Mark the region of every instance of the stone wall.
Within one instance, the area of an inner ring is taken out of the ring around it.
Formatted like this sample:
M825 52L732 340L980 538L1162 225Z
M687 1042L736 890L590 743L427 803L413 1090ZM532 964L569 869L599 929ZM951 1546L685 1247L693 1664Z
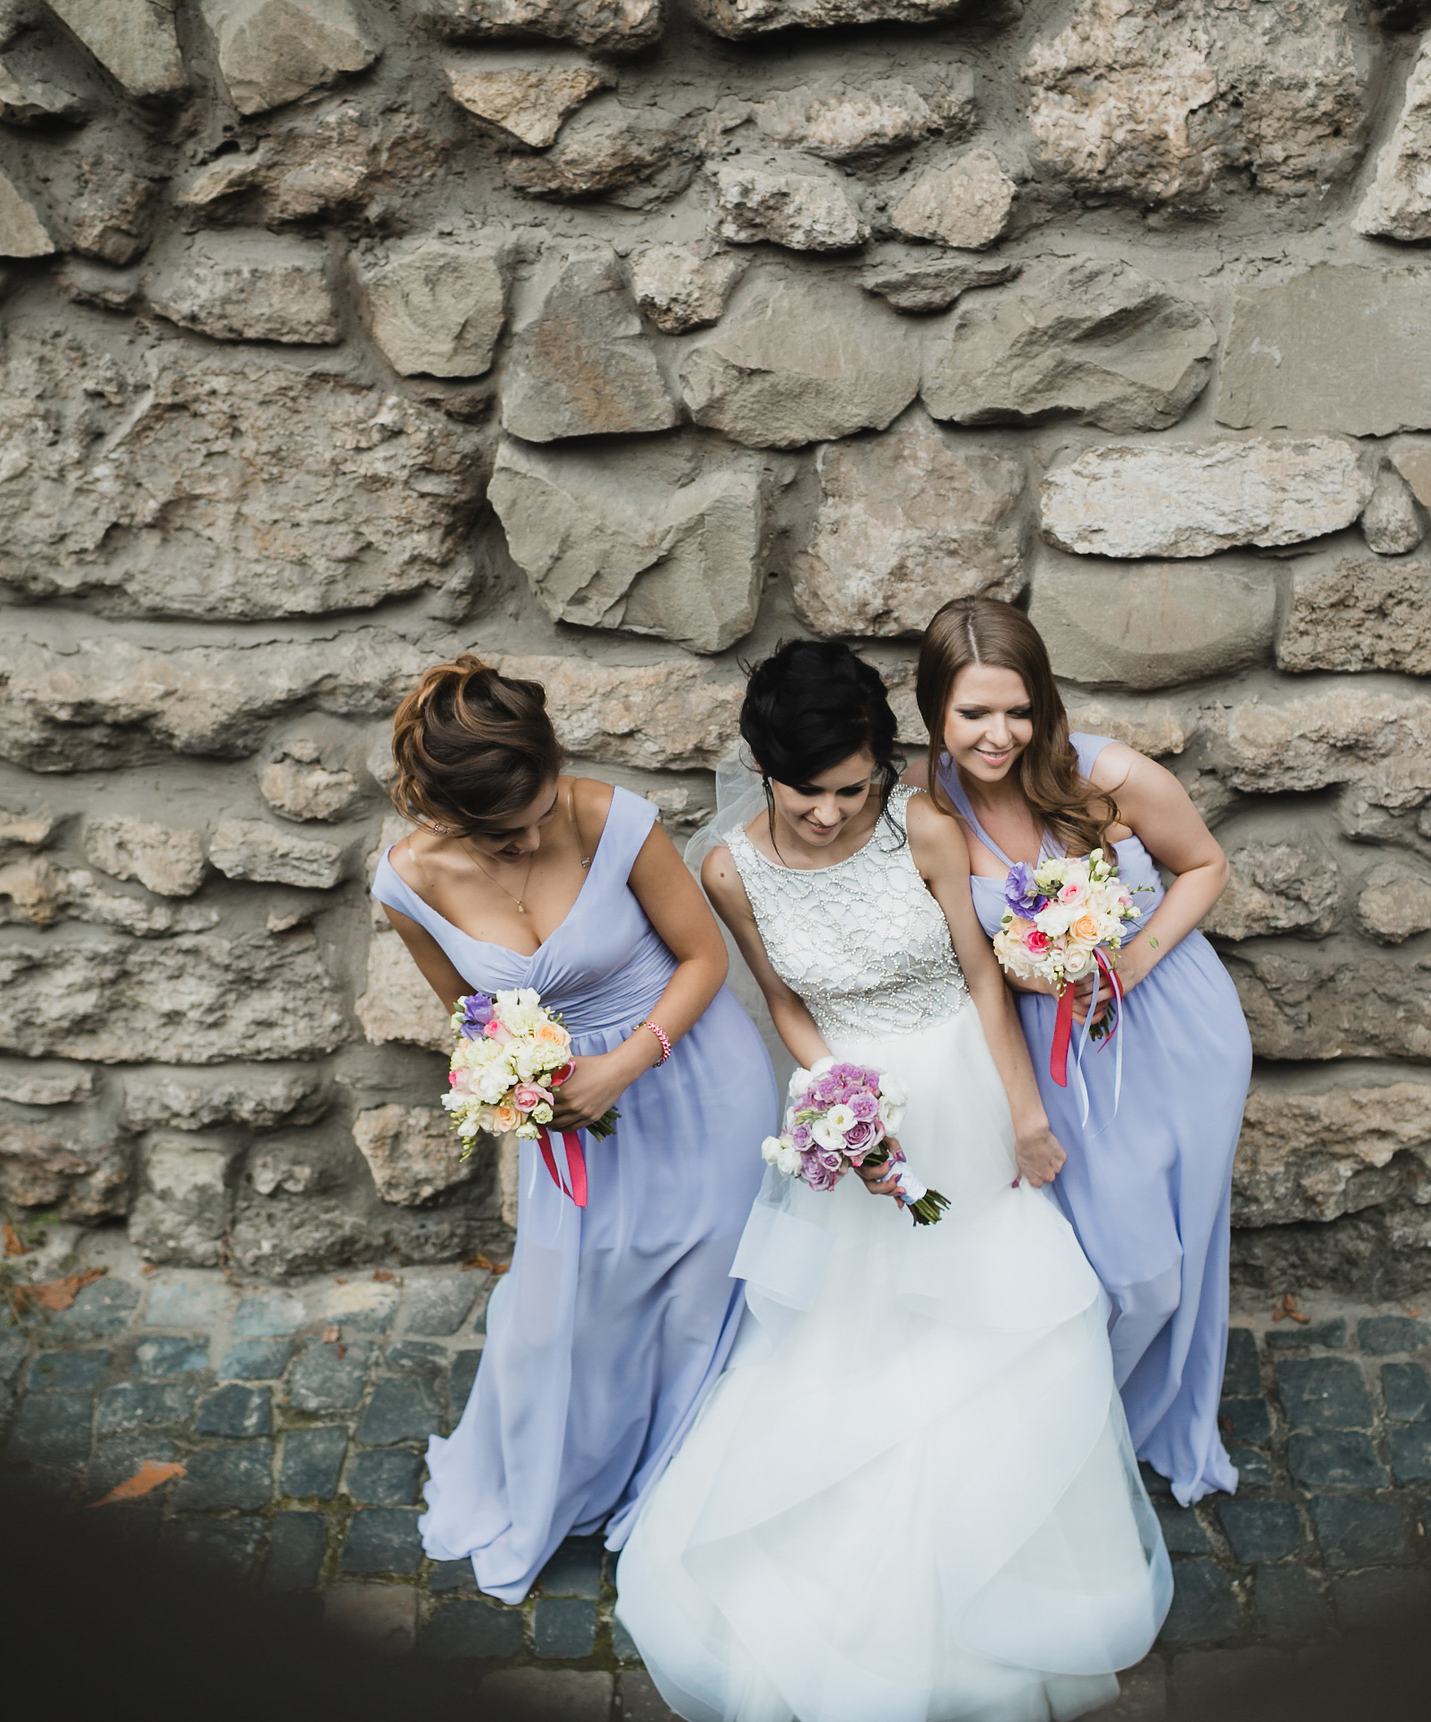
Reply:
M489 1153L460 1165L435 1110L441 1016L364 893L375 852L397 828L384 806L386 716L423 665L466 645L546 682L574 758L653 797L677 836L699 819L733 728L744 658L799 630L854 639L886 672L913 745L913 641L938 602L972 590L1028 600L1081 724L1140 744L1178 772L1230 850L1235 882L1210 922L1242 991L1260 1058L1236 1182L1237 1272L1269 1288L1323 1284L1398 1296L1431 1280L1431 561L1423 545L1431 464L1431 39L1420 0L1037 0L208 0L0 0L0 601L0 1198L95 1223L123 1216L150 1257L278 1274L387 1256L426 1261L506 1248L514 1193Z

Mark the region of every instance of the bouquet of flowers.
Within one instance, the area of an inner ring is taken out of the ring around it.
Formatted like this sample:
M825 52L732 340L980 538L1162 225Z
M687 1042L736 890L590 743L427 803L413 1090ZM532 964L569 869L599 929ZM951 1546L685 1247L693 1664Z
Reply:
M849 1166L882 1165L892 1158L885 1139L897 1130L905 1109L905 1096L898 1082L880 1071L824 1057L808 1069L798 1069L791 1075L785 1127L779 1137L767 1137L762 1144L763 1157L783 1174L801 1179L814 1190L829 1191ZM949 1205L946 1197L918 1182L896 1149L900 1192L915 1224L934 1224Z
M1107 1026L1099 1032L1085 1026L1085 1037L1116 1033L1118 1004L1123 992L1114 967L1126 923L1139 917L1129 889L1119 879L1100 848L1083 857L1048 857L1033 867L1021 862L1010 868L1005 889L1006 906L992 946L1004 970L1018 979L1040 978L1052 984L1058 999L1050 1075L1061 1086L1067 1086L1067 1056L1071 1034L1073 995L1067 984L1091 973L1106 979L1113 999L1113 1013Z
M569 1034L558 1014L544 1007L536 990L523 987L490 995L478 991L461 998L451 1018L454 1041L444 1105L465 1145L463 1159L470 1155L478 1132L537 1140L552 1181L579 1206L586 1206L588 1182L579 1132L562 1132L570 1183L559 1175L548 1128L554 1115L555 1091L573 1073ZM612 1108L588 1129L599 1139L613 1134L619 1114Z

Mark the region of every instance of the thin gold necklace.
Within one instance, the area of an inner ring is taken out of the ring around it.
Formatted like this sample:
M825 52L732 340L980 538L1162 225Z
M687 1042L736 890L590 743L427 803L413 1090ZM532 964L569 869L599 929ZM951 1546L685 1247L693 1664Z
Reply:
M526 915L527 911L523 900L529 884L536 851L530 852L521 895L513 894L492 875L469 844L464 838L459 840L484 875L516 904L519 913Z

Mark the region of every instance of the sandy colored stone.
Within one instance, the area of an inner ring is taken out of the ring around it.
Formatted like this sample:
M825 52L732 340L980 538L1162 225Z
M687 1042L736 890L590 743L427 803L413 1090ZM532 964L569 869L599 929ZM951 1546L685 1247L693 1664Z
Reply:
M48 0L49 7L129 93L136 98L173 97L189 86L175 31L176 0Z
M504 241L469 241L427 238L396 248L363 272L375 340L401 376L469 377L484 374L491 366L494 346L504 323L506 247Z
M544 56L522 63L511 58L476 57L444 63L443 69L455 100L467 110L497 126L522 143L540 149L553 144L565 119L598 90L610 87L615 80L608 69L584 62Z
M448 1015L419 971L397 933L383 929L372 934L368 948L365 988L353 1006L367 1040L373 1044L396 1042L415 1044L443 1054L450 1052L451 1033Z
M86 114L86 104L75 91L36 74L16 57L6 55L0 59L0 119L15 125L32 125L53 120L79 121Z
M1364 930L1384 944L1398 944L1415 935L1431 929L1431 882L1422 871L1399 861L1387 861L1373 868L1365 877L1357 902L1357 920Z
M532 197L555 201L581 201L601 197L635 209L649 207L683 191L694 176L698 163L678 130L659 109L627 107L612 96L595 102L566 125L554 146L543 154L513 156L505 165L508 184Z
M88 1222L122 1216L129 1205L130 1187L129 1156L123 1144L98 1131L93 1142L71 1125L53 1127L0 1119L0 1200L20 1206L52 1209L61 1220Z
M1288 671L1328 670L1345 671L1387 670L1416 675L1431 674L1431 563L1424 559L1383 561L1370 558L1339 557L1294 564L1277 655L1278 668Z
M1362 515L1360 525L1369 547L1380 556L1404 555L1419 546L1423 535L1422 521L1412 490L1392 465L1386 465L1378 473L1372 495Z
M1001 284L1018 276L1023 266L1015 262L993 262L955 254L874 266L860 277L863 289L880 297L900 312L921 314L947 310L968 290Z
M159 1065L124 1072L124 1120L134 1129L169 1128L188 1131L229 1123L265 1130L280 1123L310 1123L322 1109L322 1078L314 1068L286 1071L239 1065L223 1065L198 1073Z
M1032 46L1021 72L1030 89L1029 123L1044 160L1079 190L1102 198L1197 207L1210 198L1220 172L1244 167L1258 189L1298 197L1341 179L1354 168L1365 131L1364 81L1346 9L1340 0L1297 0L1297 4L1232 6L1209 0L1080 0Z
M343 849L332 843L302 839L264 821L225 818L215 828L209 844L209 859L226 877L326 890L339 883L344 875Z
M793 28L823 29L888 22L929 24L967 10L969 0L693 0L694 15L713 33L733 40Z
M106 883L85 870L63 868L44 856L0 864L0 923L47 927L60 920L76 920L124 931L139 937L157 937L179 932L205 931L217 924L219 916L216 908L151 902L109 890Z
M282 754L262 765L259 775L260 793L269 806L286 817L299 820L333 820L344 816L358 795L359 787L354 775L344 768L331 769L322 764L316 743L295 740L285 745Z
M1228 960L1251 1031L1254 1053L1261 1058L1296 1061L1359 1058L1431 1059L1431 992L1427 968L1398 953L1370 951L1364 942L1332 939L1318 943L1287 941L1244 946Z
M1317 437L1298 440L1273 438L1097 447L1048 473L1042 488L1042 527L1052 544L1078 554L1120 557L1198 557L1242 545L1275 546L1313 539L1351 524L1368 501L1373 481L1360 463L1355 445L1337 437Z
M54 838L60 823L47 804L42 804L22 810L0 807L0 856L8 856L17 851L44 846Z
M356 1113L352 1127L353 1141L365 1160L381 1200L405 1206L417 1206L474 1177L494 1144L482 1137L464 1161L462 1140L458 1137L447 1113L439 1109L388 1104Z
M1340 898L1341 876L1334 858L1319 846L1307 843L1253 841L1240 844L1227 851L1232 875L1228 887L1199 925L1204 932L1235 941L1278 933L1299 932L1321 937L1331 930Z
M926 168L891 211L890 222L899 233L972 250L984 250L1005 232L1011 215L1017 187L991 150L974 147L946 166Z
M952 598L980 592L1011 600L1023 587L1019 504L1026 481L1022 462L1012 454L969 448L916 411L883 435L821 445L815 461L821 496L810 541L792 564L793 596L802 619L815 633L830 636L919 635L938 606Z
M649 246L635 257L631 266L631 285L638 309L665 334L678 334L719 321L730 294L747 267L747 259L724 252L706 256L699 246L668 243Z
M651 45L660 37L664 22L663 0L423 0L422 9L440 32L457 39L472 39L540 36L576 44L583 48L613 53L632 52Z
M246 233L204 235L170 256L146 279L147 297L154 308L173 322L221 340L269 340L283 343L332 345L342 336L330 281L326 248L315 242Z
M763 163L745 157L720 163L712 170L718 216L717 234L729 242L752 244L766 241L799 251L843 250L861 244L869 231L841 177L791 163L774 161Z
M120 880L136 879L149 890L166 897L187 897L200 888L206 869L201 833L191 828L166 827L123 814L86 820L84 835L84 853L90 864Z
M94 1072L86 1066L35 1061L0 1060L0 1099L23 1105L38 1106L62 1105L92 1099L94 1092Z
M57 248L46 227L32 204L8 175L0 171L0 258L27 258L53 254Z
M543 442L574 436L663 430L674 425L679 418L633 305L614 252L605 249L551 260L541 281L535 306L514 323L510 353L503 374L501 414L503 428L526 441Z
M1415 63L1407 79L1395 127L1376 157L1374 176L1351 220L1356 231L1372 236L1413 242L1431 238L1431 41L1423 40Z
M203 14L216 43L219 70L235 107L244 115L258 114L296 100L331 83L341 75L363 70L377 58L380 49L353 0L201 0Z
M1389 445L1388 454L1392 465L1409 486L1415 499L1425 507L1431 507L1431 437L1410 436L1398 439Z
M144 1155L141 1192L129 1216L129 1239L148 1261L212 1267L221 1260L222 1244L233 1205L232 1178L239 1150L227 1137L158 1132L149 1138Z
M724 104L717 108L716 125L724 133L748 116L765 136L830 161L863 159L910 146L939 133L964 133L973 127L976 111L973 74L965 67L956 67L920 88L901 78L806 80L760 101Z
M964 300L932 329L923 384L924 401L933 415L962 423L1035 422L1066 414L1114 433L1165 428L1178 420L1206 385L1218 336L1206 312L1179 293L1122 263L1077 258L1047 259L1025 268L1014 285Z
M1029 614L1047 644L1055 675L1081 683L1116 683L1127 688L1152 688L1177 685L1265 661L1270 655L1277 608L1276 569L1251 559L1221 559L1205 563L1090 564L1044 552L1036 564Z
M717 328L691 345L680 368L681 390L693 418L748 446L785 448L843 437L863 429L885 429L907 406L918 388L919 357L904 321L842 279L822 274L788 276L769 268L747 274Z

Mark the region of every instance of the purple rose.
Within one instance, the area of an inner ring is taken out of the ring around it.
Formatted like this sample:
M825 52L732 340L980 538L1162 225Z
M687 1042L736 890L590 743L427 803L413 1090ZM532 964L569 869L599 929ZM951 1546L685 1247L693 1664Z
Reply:
M859 1066L846 1062L835 1064L828 1074L837 1080L842 1087L859 1081L863 1073Z
M884 1131L878 1121L866 1121L862 1120L853 1125L845 1134L845 1150L851 1156L864 1154L874 1147L883 1139Z
M812 1104L822 1110L836 1103L839 1097L841 1085L828 1074L818 1079L807 1094L807 1104Z
M1034 881L1032 868L1025 862L1017 862L1009 869L1004 894L1006 903L1021 917L1031 918L1044 908L1050 899L1038 889Z
M838 1164L833 1170L821 1163L821 1158L818 1152L813 1151L803 1155L802 1170L803 1180L813 1189L820 1191L828 1191L834 1188L837 1178Z
M803 1154L810 1147L812 1140L811 1130L808 1125L798 1124L790 1131L792 1145Z
M461 1001L464 1014L459 1028L463 1038L474 1039L481 1038L487 1023L493 1019L495 1009L493 999L481 992L474 992Z
M878 1117L878 1099L867 1090L862 1089L852 1095L849 1104L858 1121L872 1121Z

